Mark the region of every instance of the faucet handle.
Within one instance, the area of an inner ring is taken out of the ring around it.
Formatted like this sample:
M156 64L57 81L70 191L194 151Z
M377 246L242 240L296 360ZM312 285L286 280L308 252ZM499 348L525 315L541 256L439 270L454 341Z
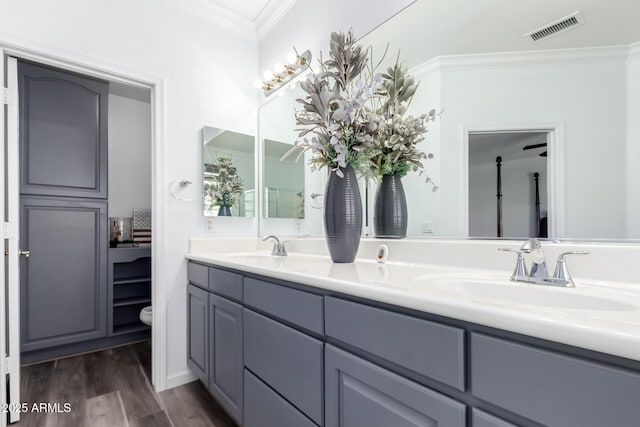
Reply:
M590 252L582 251L570 251L559 254L557 261L556 268L553 275L553 279L556 280L566 281L566 287L576 287L572 279L567 266L565 258L568 255L586 255Z
M524 277L528 276L528 273L523 255L523 251L519 249L503 248L498 248L499 251L512 252L517 253L517 261L516 266L512 275L511 278L512 281L516 281L518 277Z

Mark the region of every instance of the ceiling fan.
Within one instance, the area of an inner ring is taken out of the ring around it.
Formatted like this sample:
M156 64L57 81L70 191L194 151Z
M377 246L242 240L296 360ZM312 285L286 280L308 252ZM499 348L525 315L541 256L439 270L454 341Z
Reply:
M547 143L541 143L537 144L534 144L523 147L523 150L527 150L545 147L547 147ZM545 150L538 155L542 157L547 157L548 152Z

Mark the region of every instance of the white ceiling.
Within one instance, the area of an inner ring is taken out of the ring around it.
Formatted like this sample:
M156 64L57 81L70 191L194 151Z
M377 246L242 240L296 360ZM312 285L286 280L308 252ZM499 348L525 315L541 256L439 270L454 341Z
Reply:
M257 39L262 38L278 21L290 8L297 0L238 0L234 1L212 0L188 0L194 3L200 3L196 7L202 10L206 8L206 15L213 20L242 35Z
M389 43L390 55L395 61L395 53L400 48L402 59L415 66L437 56L575 48L599 46L628 45L640 41L640 0L444 0L418 0L364 38L362 43L374 45L375 54L382 54L385 45ZM580 10L585 24L536 43L522 35L571 14Z
M255 20L258 15L269 2L274 3L279 0L247 0L233 1L211 0L210 1L223 8L225 8L231 12L236 14L243 18L252 22Z

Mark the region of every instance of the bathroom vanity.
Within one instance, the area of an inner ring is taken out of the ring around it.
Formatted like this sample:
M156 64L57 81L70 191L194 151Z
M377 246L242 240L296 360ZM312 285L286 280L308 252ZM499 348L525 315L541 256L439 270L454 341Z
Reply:
M504 284L490 272L467 271L440 266L393 263L384 266L363 259L348 265L332 264L326 255L296 255L272 258L267 252L188 254L188 364L218 401L241 426L466 426L471 427L636 425L640 417L637 398L640 394L640 323L637 319L638 291L586 289L573 294L576 304L603 304L601 308L571 306L566 295L553 289L544 308L525 310L509 294L518 285L526 288L525 298L534 301L540 293L530 285L509 283L506 271ZM464 282L479 288L487 284L489 298L470 294ZM493 294L495 286L506 286L504 301ZM492 286L480 280L488 277L498 285Z

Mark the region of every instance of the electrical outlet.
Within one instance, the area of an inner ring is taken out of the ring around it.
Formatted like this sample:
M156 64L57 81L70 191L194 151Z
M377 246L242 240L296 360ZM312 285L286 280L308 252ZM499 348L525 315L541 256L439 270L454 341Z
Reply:
M205 218L205 232L214 232L214 229L213 218Z
M431 221L427 221L422 223L422 233L425 234L433 234L433 224Z

